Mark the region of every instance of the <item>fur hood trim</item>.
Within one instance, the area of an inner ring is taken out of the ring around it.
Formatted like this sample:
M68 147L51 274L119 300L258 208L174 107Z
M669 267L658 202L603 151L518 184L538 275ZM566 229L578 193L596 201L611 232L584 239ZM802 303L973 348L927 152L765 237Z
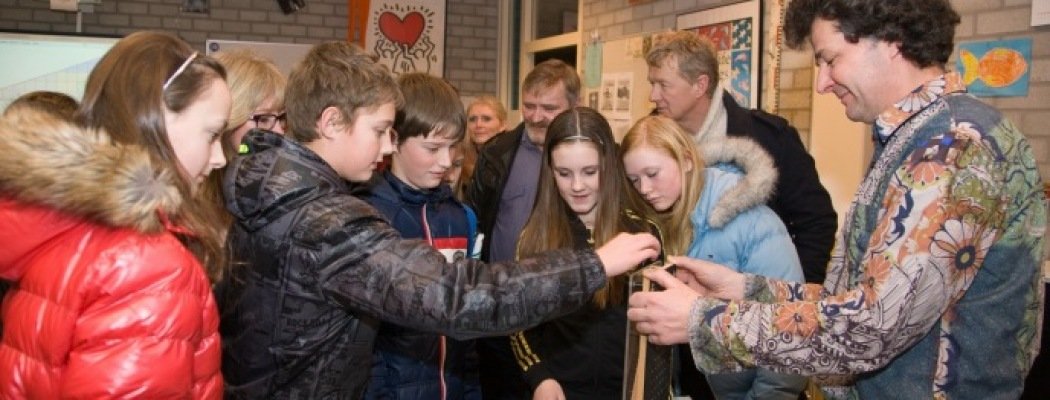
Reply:
M0 164L0 193L21 202L43 205L114 227L128 227L146 233L162 231L166 224L162 216L174 213L181 203L182 198L175 184L177 176L171 171L154 167L148 153L142 147L114 144L106 132L85 129L42 112L22 108L6 114L0 122L0 152L5 158Z
M708 222L713 228L721 228L738 214L755 206L765 204L773 195L778 174L770 155L751 139L731 137L723 139L707 141L700 145L702 158L708 167L720 164L733 164L743 170L743 179L723 195L709 215Z

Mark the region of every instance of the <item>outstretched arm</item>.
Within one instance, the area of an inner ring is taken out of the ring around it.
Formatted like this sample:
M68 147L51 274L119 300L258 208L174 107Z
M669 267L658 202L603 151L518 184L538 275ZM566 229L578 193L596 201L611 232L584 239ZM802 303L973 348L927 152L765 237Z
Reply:
M556 250L517 262L485 264L473 259L465 259L449 264L441 254L421 240L404 240L381 218L376 217L352 222L329 242L334 244L321 262L320 281L326 297L345 308L365 313L402 326L441 333L461 339L490 335L507 334L530 327L573 310L589 301L592 293L605 284L607 273L615 275L656 256L659 245L650 234L623 235L598 250Z

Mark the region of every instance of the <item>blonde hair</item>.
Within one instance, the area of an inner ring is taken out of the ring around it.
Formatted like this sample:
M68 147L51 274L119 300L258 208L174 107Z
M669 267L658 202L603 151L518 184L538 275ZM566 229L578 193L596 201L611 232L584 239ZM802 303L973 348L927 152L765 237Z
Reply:
M233 100L229 122L227 129L231 132L247 122L251 115L265 100L272 98L277 107L283 107L283 98L287 79L273 62L247 49L217 52L212 56L223 65L227 72L227 80Z
M467 108L467 113L477 105L486 105L494 111L498 120L505 126L507 121L507 111L503 104L495 97L491 95L482 95L477 97L471 102Z
M699 199L704 186L704 163L695 144L689 136L675 121L663 116L648 116L639 120L627 133L621 141L621 157L634 149L646 147L662 152L672 158L679 167L682 186L681 196L669 210L657 214L657 222L662 232L670 233L664 239L664 250L666 254L678 255L685 254L693 237L694 227L691 221L691 215ZM690 162L693 167L688 172L686 167Z

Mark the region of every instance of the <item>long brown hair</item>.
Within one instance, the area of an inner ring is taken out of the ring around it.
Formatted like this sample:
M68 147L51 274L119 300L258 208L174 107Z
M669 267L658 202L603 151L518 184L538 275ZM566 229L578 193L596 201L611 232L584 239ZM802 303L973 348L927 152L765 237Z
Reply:
M176 235L198 259L213 280L221 279L226 268L228 257L224 244L225 231L218 216L225 211L208 199L194 194L193 185L181 165L168 138L164 114L165 108L176 113L181 112L195 102L215 79L225 80L225 71L219 63L209 57L195 53L189 45L173 35L158 32L140 31L127 36L106 53L89 75L77 120L86 127L105 129L116 142L144 147L155 163L162 168L180 172L177 186L183 198L182 204L174 214L166 216L171 223L188 231Z
M549 250L565 248L567 243L575 243L569 218L576 218L575 214L558 191L551 165L552 150L561 144L579 142L594 144L599 154L599 193L594 226L592 231L593 245L598 247L606 243L619 233L639 230L639 221L628 216L629 211L644 218L649 215L649 207L629 184L610 126L603 116L593 109L582 107L576 107L560 114L551 123L547 131L535 205L519 239L518 257L523 258ZM609 279L609 283L595 294L593 300L597 306L604 307L609 304L623 304L627 278L625 275Z
M682 186L681 196L669 210L656 214L661 231L667 233L663 245L665 254L676 255L685 254L693 237L694 228L690 218L703 190L704 184L704 164L696 146L686 132L674 120L661 116L647 116L635 123L622 140L621 147L621 157L633 149L647 147L663 152L674 160L679 167ZM694 166L688 172L686 167L689 162Z

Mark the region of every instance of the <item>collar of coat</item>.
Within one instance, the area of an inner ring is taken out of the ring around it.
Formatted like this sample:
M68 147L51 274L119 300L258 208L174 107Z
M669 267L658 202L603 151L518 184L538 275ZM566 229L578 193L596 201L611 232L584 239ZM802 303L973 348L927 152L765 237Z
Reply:
M101 130L85 129L45 112L20 107L5 114L0 121L0 154L4 154L4 161L0 163L0 192L4 197L24 203L43 206L113 227L127 227L143 232L158 232L166 228L166 222L162 216L174 214L183 200L176 186L177 173L155 166L146 150L139 146L116 144L107 133Z
M732 164L742 170L744 177L722 196L709 215L708 222L714 228L722 227L740 213L757 205L765 204L773 194L778 174L770 155L753 140L742 137L729 137L719 140L708 140L699 145L702 158L709 168L719 164Z

